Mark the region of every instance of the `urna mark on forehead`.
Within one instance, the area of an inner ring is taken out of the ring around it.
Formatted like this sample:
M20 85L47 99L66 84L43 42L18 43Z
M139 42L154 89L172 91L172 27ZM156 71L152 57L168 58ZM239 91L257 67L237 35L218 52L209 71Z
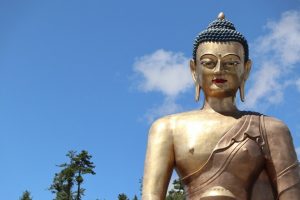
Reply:
M209 42L212 43L222 44L225 43L236 42L242 45L243 49L244 59L245 63L249 58L248 45L247 41L243 35L240 32L236 31L236 29L233 23L226 19L225 20L225 16L223 12L221 12L218 16L218 18L209 24L207 28L198 34L194 42L193 49L193 58L196 62L197 51L200 44Z

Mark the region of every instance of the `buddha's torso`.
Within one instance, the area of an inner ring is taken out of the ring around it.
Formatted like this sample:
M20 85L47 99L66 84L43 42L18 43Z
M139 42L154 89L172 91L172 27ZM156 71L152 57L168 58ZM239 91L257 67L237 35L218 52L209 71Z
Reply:
M238 119L228 116L222 116L218 114L214 113L210 113L201 111L185 113L176 119L176 125L173 131L174 148L176 167L177 172L182 178L198 169L205 164L216 145L226 132L233 126L237 123Z
M255 116L247 115L235 118L226 116L221 116L216 113L196 112L185 113L176 117L172 132L173 136L174 151L175 157L175 168L180 178L189 177L184 181L187 185L188 196L191 200L195 199L199 200L199 197L213 189L219 190L222 186L235 194L235 199L250 199L252 188L259 175L263 170L264 164L264 156L260 144L261 140L259 128L259 116ZM251 135L249 137L244 135L246 132ZM239 141L234 143L232 138Z

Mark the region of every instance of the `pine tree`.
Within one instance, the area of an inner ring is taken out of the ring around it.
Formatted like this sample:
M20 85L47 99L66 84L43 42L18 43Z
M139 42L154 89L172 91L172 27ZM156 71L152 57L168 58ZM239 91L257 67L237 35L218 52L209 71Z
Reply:
M140 196L142 196L143 184L143 177L139 179L140 186L139 190L140 194Z
M87 151L83 150L80 154L76 155L73 159L73 168L75 172L75 180L77 185L77 189L76 200L81 200L81 196L85 194L84 193L85 189L81 188L81 184L82 184L84 180L82 176L86 174L90 174L94 175L96 174L93 169L95 168L94 164L89 160L93 157L90 155L89 155Z
M94 168L95 168L94 164L89 160L93 157L86 152L88 151L83 150L78 154L74 151L69 151L66 156L69 158L69 162L57 166L63 169L60 172L55 174L52 184L49 189L52 193L56 194L55 200L81 200L84 193L85 189L81 187L84 180L82 175L89 174L95 175ZM76 191L72 191L74 184L78 185Z
M133 199L134 200L138 200L137 196L135 195Z
M30 192L26 190L25 190L22 195L19 199L20 200L32 200L32 197L30 197Z
M129 199L126 194L122 193L118 195L118 200L129 200Z
M185 200L185 194L183 185L181 181L176 179L173 182L173 188L175 189L170 190L167 195L166 200Z

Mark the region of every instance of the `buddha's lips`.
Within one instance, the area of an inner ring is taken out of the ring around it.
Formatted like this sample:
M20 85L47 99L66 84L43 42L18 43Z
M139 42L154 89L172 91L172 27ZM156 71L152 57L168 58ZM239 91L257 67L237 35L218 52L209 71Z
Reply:
M227 80L218 78L214 79L211 81L214 83L223 83L227 82Z

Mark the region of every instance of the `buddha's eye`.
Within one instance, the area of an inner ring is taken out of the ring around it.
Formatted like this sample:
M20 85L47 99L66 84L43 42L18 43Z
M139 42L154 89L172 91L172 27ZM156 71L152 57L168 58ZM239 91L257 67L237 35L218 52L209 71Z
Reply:
M227 67L235 67L240 64L238 61L226 61L228 62L224 62L223 65Z
M200 63L202 65L205 67L210 68L215 68L213 67L217 64L213 61L211 60L201 60Z

